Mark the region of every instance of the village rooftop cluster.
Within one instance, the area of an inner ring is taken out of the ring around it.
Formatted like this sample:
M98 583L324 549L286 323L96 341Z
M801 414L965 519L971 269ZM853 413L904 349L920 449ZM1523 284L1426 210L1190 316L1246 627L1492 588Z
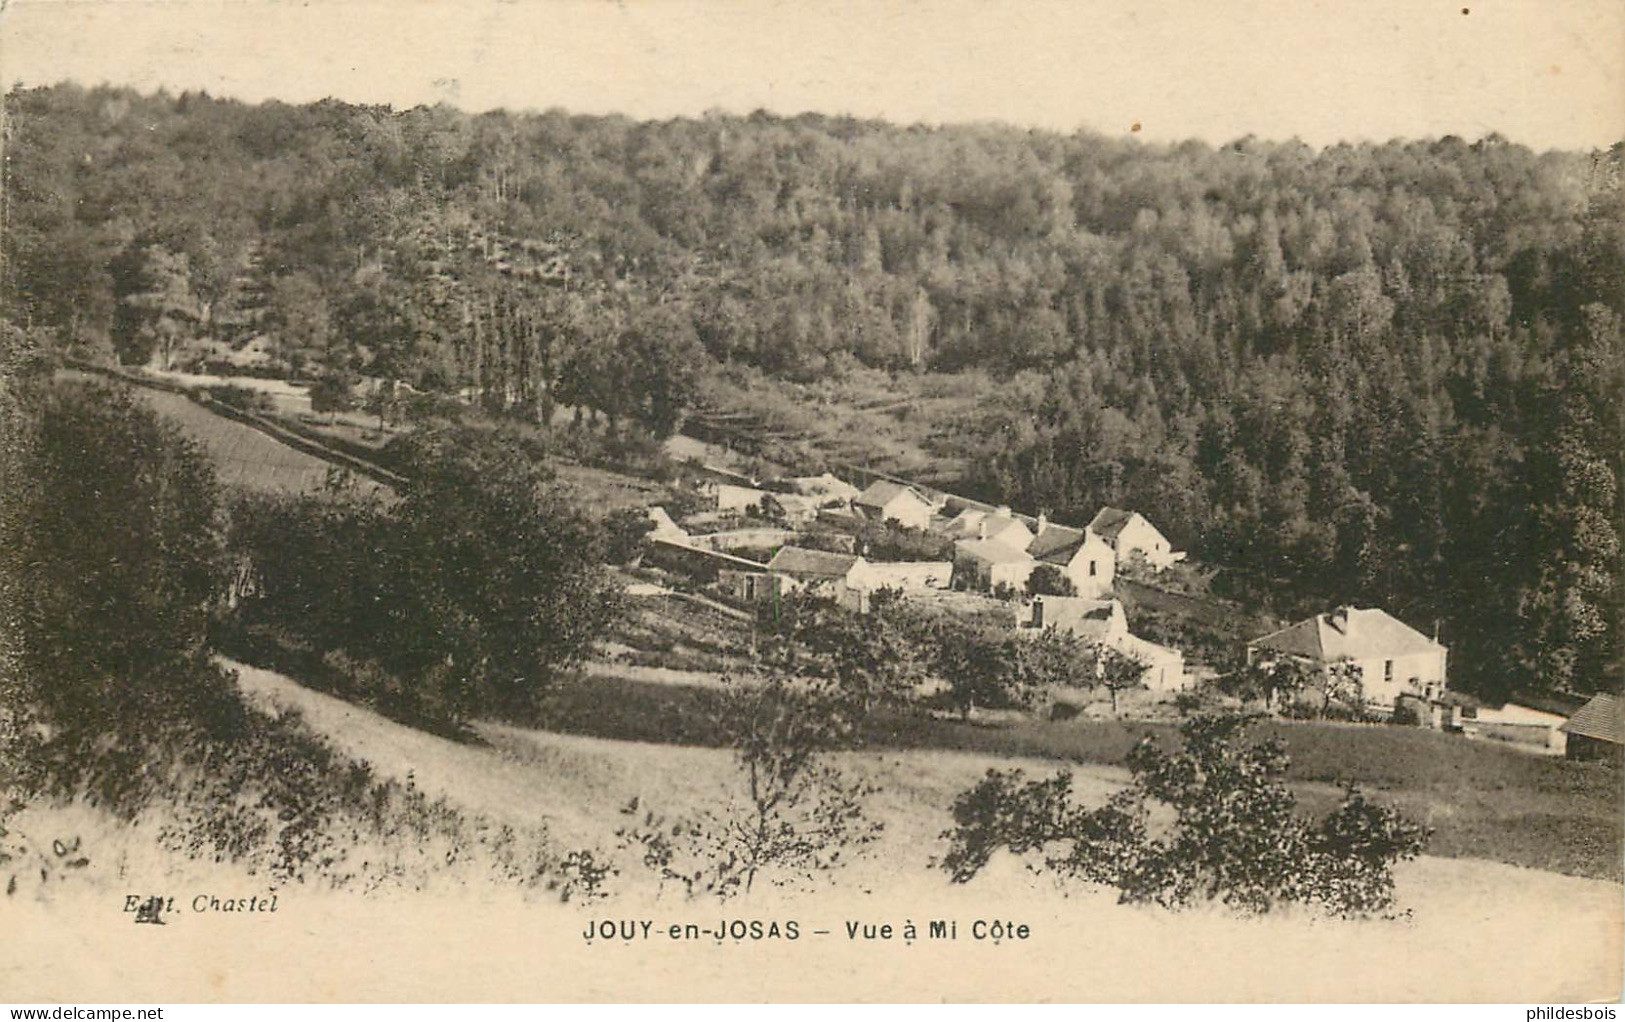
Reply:
M1043 511L1030 515L899 479L875 475L863 488L829 473L761 481L715 465L690 463L693 489L705 508L676 520L663 506L653 506L647 563L687 580L723 603L752 610L796 592L822 596L853 613L866 613L875 594L886 590L940 614L975 608L1001 613L1018 636L1055 631L1126 655L1144 666L1140 683L1153 700L1167 702L1216 677L1210 665L1188 662L1182 650L1135 634L1116 589L1125 584L1156 589L1160 577L1187 557L1141 512L1105 506L1084 526L1056 523ZM1591 758L1620 743L1617 700L1605 694L1586 702L1533 698L1493 707L1448 687L1448 647L1380 608L1340 606L1255 637L1245 646L1246 663L1265 668L1290 659L1332 684L1351 685L1365 713L1378 719L1400 716L1426 727L1480 735L1571 758ZM934 543L939 556L903 558L871 547L929 549Z

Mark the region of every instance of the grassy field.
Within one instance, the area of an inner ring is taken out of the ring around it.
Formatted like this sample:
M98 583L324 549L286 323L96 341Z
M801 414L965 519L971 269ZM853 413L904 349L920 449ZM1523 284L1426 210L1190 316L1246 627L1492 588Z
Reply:
M1283 740L1291 759L1288 778L1307 809L1328 810L1351 781L1382 801L1396 805L1434 829L1429 851L1442 856L1479 858L1573 875L1621 880L1624 849L1621 832L1622 774L1615 765L1566 762L1436 732L1385 726L1269 721L1258 724L1256 734ZM901 752L937 750L988 757L1023 759L1054 769L1067 765L1115 768L1142 737L1174 741L1173 724L1107 720L969 722L909 715L877 720L865 738L871 748ZM547 704L545 725L556 732L615 740L705 746L716 744L717 690L596 674L566 681Z
M0 987L43 1001L49 992L17 983L74 977L76 990L174 1001L177 981L227 1000L364 998L631 999L670 997L672 975L711 997L810 1000L859 996L887 999L1237 1000L1576 1001L1615 996L1620 978L1619 886L1476 860L1425 857L1395 870L1403 919L1337 923L1286 911L1248 920L1203 908L1179 914L1115 904L1111 892L1057 886L1002 856L968 886L952 885L934 864L952 797L995 765L1044 772L1054 760L935 749L873 749L841 756L842 768L881 786L868 811L886 826L879 841L811 891L764 889L721 906L663 893L613 835L630 797L670 815L717 807L740 783L730 755L719 749L560 734L510 725L480 724L476 740L455 741L407 727L270 673L245 668L241 687L253 703L277 714L293 710L339 752L495 828L543 825L559 848L595 847L618 858L609 903L578 907L486 879L479 858L457 858L407 897L326 892L300 884L280 889L282 912L262 921L182 915L156 939L142 927L107 925L127 891L265 893L268 881L227 864L152 856L150 827L115 826L84 806L45 808L22 821L43 843L82 834L92 862L52 895L8 902L20 941L0 956ZM792 920L830 934L793 943L582 943L583 921L622 918L714 925L719 917ZM997 946L970 941L864 944L844 938L845 921L959 920L962 938L972 919L997 917L1032 924L1034 939ZM1075 767L1077 797L1096 803L1123 782L1120 768L1086 763ZM1073 752L1104 756L1132 736L1127 729L1073 735ZM1307 757L1335 770L1343 743L1300 742ZM440 841L409 860L413 867L451 851ZM1387 776L1409 778L1417 766L1394 763ZM276 970L240 968L249 960L274 960ZM366 955L334 955L335 946L366 947ZM599 705L616 706L620 692L609 691Z
M326 461L282 443L253 428L215 414L180 394L140 387L136 392L166 420L176 425L209 456L223 485L270 493L310 493L319 491L325 484L332 466ZM383 489L378 483L357 475L355 484L368 489Z

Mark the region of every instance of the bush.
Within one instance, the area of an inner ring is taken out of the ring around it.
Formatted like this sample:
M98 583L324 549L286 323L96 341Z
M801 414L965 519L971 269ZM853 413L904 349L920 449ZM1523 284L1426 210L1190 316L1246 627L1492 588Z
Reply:
M372 690L399 694L381 709L419 722L432 711L438 723L455 723L477 713L527 717L553 673L578 661L614 618L620 592L604 571L604 528L581 510L515 444L489 434L454 430L419 434L402 447L410 481L395 505L337 494L296 498L247 497L232 508L232 546L262 576L261 595L237 608L239 624L270 624L313 643L323 655L338 650L403 683Z
M1076 587L1061 567L1051 564L1039 564L1029 575L1026 586L1026 591L1029 596L1051 595L1065 597L1077 595Z
M1214 900L1243 912L1260 913L1290 902L1311 905L1337 916L1362 916L1387 911L1393 903L1392 864L1419 855L1428 831L1390 809L1370 803L1351 785L1341 807L1317 822L1294 814L1295 798L1280 780L1288 764L1282 745L1274 740L1244 746L1236 742L1250 717L1198 717L1182 725L1183 749L1168 753L1146 738L1128 756L1133 783L1097 809L1081 809L1072 803L1070 773L1028 783L1021 771L993 772L953 804L955 827L944 835L952 847L941 863L957 883L971 880L1001 848L1018 855L1042 853L1047 868L1081 880L1116 887L1124 902L1147 902L1173 908Z
M256 413L269 412L272 408L272 403L268 395L258 390L234 384L220 384L207 387L205 391L209 398L220 403L241 411Z
M617 832L623 849L636 849L643 865L657 874L662 885L677 884L689 897L702 894L725 898L750 892L760 878L776 886L803 886L828 875L879 834L881 825L866 818L864 802L876 789L865 782L847 780L827 755L854 744L851 698L831 682L798 680L776 672L729 690L715 725L734 751L740 774L740 790L726 805L692 819L672 820L633 801L621 810L630 821Z
M0 394L0 575L4 669L0 684L11 712L37 718L56 733L111 737L135 728L162 730L171 719L199 720L221 710L229 694L209 661L205 642L210 609L223 572L222 539L216 504L216 482L204 454L124 389L97 384L43 383Z

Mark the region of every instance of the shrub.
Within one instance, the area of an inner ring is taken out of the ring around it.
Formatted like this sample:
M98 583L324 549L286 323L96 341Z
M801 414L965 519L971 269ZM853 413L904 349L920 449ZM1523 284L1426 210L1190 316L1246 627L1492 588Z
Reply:
M222 535L216 512L216 483L204 454L125 390L99 384L43 383L0 393L0 493L0 606L4 606L4 694L12 712L36 717L55 732L95 736L120 734L131 728L161 729L173 718L198 720L221 709L227 689L208 661L205 642L209 613L223 570Z
M866 817L863 803L876 789L865 782L847 780L827 755L854 744L850 699L829 682L796 680L778 672L730 689L717 724L735 754L741 789L723 806L690 819L672 820L633 801L621 810L631 820L617 832L623 849L637 849L642 866L655 872L663 886L676 883L688 897L703 894L725 898L749 893L763 877L776 886L801 886L832 873L856 850L875 840L882 826Z
M1075 596L1077 591L1075 585L1062 568L1052 564L1039 564L1029 575L1026 586L1026 591L1029 596L1053 595L1058 596Z
M1392 864L1419 854L1428 833L1393 810L1370 803L1351 785L1340 808L1316 822L1295 815L1295 798L1280 780L1288 764L1282 745L1272 740L1244 746L1236 741L1250 717L1197 717L1182 725L1183 749L1166 753L1149 738L1137 745L1127 760L1134 781L1098 809L1081 809L1072 803L1070 773L1030 783L1020 771L993 771L953 804L954 828L945 834L951 848L941 863L957 883L972 879L999 849L1017 854L1042 853L1045 866L1064 875L1117 888L1124 902L1147 902L1173 908L1214 900L1246 913L1261 913L1286 903L1305 903L1340 917L1384 912L1393 904Z
M271 411L272 407L271 399L263 392L236 384L217 384L206 388L205 393L215 401L241 411L258 413Z
M534 464L515 440L455 429L421 432L401 447L410 480L394 506L357 498L245 498L232 508L232 546L255 565L263 579L261 598L244 603L237 616L245 623L269 622L310 641L324 654L338 649L401 680L404 702L379 708L419 720L431 708L447 724L479 712L526 716L553 672L577 662L613 619L620 592L603 570L605 532Z

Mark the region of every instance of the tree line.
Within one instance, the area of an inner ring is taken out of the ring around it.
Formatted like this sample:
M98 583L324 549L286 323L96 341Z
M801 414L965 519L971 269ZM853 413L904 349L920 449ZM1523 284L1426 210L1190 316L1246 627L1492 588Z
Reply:
M1425 628L1438 621L1458 681L1494 697L1514 688L1604 688L1621 670L1625 351L1623 150L1537 153L1494 136L1311 148L1296 142L1160 145L992 126L928 128L823 116L718 115L670 121L318 103L301 106L60 86L13 91L8 100L4 299L16 320L70 344L139 362L200 360L264 334L280 367L314 378L366 373L549 422L558 408L668 433L716 363L742 363L792 381L826 380L863 366L889 371L986 372L993 391L968 423L943 424L970 459L966 490L1065 519L1086 520L1104 503L1143 508L1196 556L1232 567L1231 583L1289 613L1345 601L1379 603Z

